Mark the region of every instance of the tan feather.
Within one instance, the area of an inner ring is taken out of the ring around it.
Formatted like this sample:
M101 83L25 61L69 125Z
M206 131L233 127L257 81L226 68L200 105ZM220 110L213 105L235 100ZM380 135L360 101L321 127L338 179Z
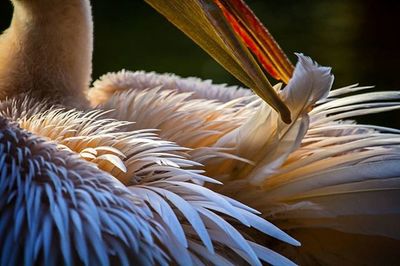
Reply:
M320 67L307 58L301 56L295 78L282 91L296 118L292 125L284 125L273 110L255 98L240 95L227 106L226 98L214 93L214 101L195 102L195 98L209 98L197 93L199 87L211 85L186 78L170 84L166 76L146 75L151 78L148 84L143 79L144 74L131 74L125 84L132 85L119 87L121 83L104 80L97 84L96 91L103 91L101 83L118 92L102 105L107 109L115 109L119 119L134 121L138 119L140 125L160 129L161 136L195 149L190 153L193 159L205 165L206 173L224 182L222 187L211 186L216 190L246 203L262 212L263 216L274 221L284 228L304 238L307 243L307 249L304 256L296 254L298 263L305 257L326 263L341 260L333 255L325 254L326 258L310 254L313 247L317 253L317 247L300 232L316 232L316 239L323 239L325 230L339 230L344 239L353 234L355 242L364 235L384 241L385 237L394 238L397 234L398 210L397 205L399 181L396 177L400 174L398 151L400 138L398 130L366 125L358 125L351 121L340 119L355 115L398 109L397 99L400 95L396 92L369 93L346 97L346 93L352 93L371 88L351 86L329 92L332 82L329 69ZM145 90L145 84L162 86L162 80L166 81L165 88L161 87L161 92L167 92L171 101L179 102L179 108L169 111L169 104L162 105L155 96L140 102L157 106L166 115L161 119L174 122L165 127L157 121L158 117L148 117L144 123L139 114L129 114L117 108L128 95L139 97ZM168 133L180 126L181 121L194 121L202 117L199 127L190 125L193 136L204 134L204 138L212 141L195 144L184 138ZM344 250L339 250L344 259L352 261L353 256ZM220 122L224 122L211 133L206 128ZM180 102L179 98L192 90L193 94L189 94L185 100ZM225 88L215 87L211 92L218 89L223 92ZM142 85L137 85L135 77L139 78ZM226 156L231 153L234 157Z

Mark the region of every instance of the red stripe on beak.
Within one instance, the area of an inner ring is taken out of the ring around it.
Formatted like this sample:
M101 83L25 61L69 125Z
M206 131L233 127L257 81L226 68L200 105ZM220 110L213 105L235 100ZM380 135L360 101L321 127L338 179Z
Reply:
M283 51L282 50L269 32L246 4L243 0L214 0L216 4L222 11L227 20L237 34L255 56L264 69L275 79L288 83L293 73L294 68Z

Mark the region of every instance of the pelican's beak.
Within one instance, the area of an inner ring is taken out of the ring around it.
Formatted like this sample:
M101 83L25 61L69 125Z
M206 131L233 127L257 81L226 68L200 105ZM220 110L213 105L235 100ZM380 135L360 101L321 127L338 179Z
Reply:
M262 69L266 71L273 77L287 83L291 76L293 71L292 65L269 33L246 4L241 0L144 0L152 6L192 39L232 74L257 94L280 113L282 120L287 123L291 122L290 111L269 82Z

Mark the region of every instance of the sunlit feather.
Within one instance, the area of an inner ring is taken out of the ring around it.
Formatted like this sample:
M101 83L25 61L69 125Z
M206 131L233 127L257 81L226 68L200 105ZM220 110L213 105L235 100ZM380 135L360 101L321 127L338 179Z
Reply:
M285 265L317 263L327 265L390 263L399 261L396 255L399 240L400 130L368 125L360 125L349 119L355 116L399 109L400 94L396 92L363 92L370 87L351 86L331 91L333 76L330 68L320 66L309 58L300 54L292 76L291 64L266 30L243 1L201 0L179 1L146 0L193 39L256 94L246 89L214 84L194 78L183 79L175 75L124 71L103 76L87 93L90 106L82 96L75 102L72 95L83 96L89 78L92 40L89 0L64 1L58 10L48 2L14 1L15 11L11 27L0 39L0 57L16 64L0 64L0 91L0 264L89 265L210 265L262 264ZM264 74L262 66L275 77L289 83L271 86ZM67 57L55 56L67 44L75 48ZM40 19L54 19L49 32ZM75 21L83 28L73 28L69 21ZM43 46L35 44L54 37ZM363 241L374 242L369 247L363 246ZM53 16L61 10L62 16Z

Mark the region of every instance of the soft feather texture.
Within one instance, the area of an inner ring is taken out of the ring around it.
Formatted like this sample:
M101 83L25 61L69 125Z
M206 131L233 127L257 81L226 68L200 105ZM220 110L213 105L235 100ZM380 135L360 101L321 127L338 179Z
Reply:
M263 261L275 264L292 265L291 261L269 249L254 242L248 234L254 229L297 246L298 242L270 223L259 217L257 211L205 187L206 183L221 184L203 174L200 155L197 163L192 157L195 152L214 158L222 155L237 158L217 149L207 153L207 147L217 140L206 139L217 131L226 132L222 122L211 126L198 124L200 129L209 133L196 135L186 130L186 139L191 145L182 146L160 137L155 127L149 130L144 115L139 121L146 130L136 130L130 121L110 119L110 115L100 110L78 111L70 108L91 109L86 99L91 70L92 32L90 0L51 1L47 0L15 0L13 20L9 29L0 36L0 110L2 127L0 134L0 195L0 265L22 264L71 265L77 264L96 265L122 264L161 265L172 264L189 265L246 263L259 266ZM144 104L153 97L159 97L159 91L142 95L137 103L145 115L154 106ZM189 128L199 121L210 121L219 112L209 113L180 128ZM236 98L235 94L247 94L244 89L220 97ZM192 101L191 111L201 111L197 106L201 101ZM180 96L183 107L190 94ZM175 119L163 124L168 128L179 120ZM172 100L169 106L171 115L176 108ZM185 136L175 130L176 139ZM169 97L167 93L162 96L167 104ZM282 104L274 91L275 101ZM204 146L205 150L197 150L196 146ZM229 110L220 116L229 117ZM156 113L146 115L156 117Z
M71 153L57 149L55 145L22 130L2 117L0 123L0 153L1 171L0 194L2 199L0 203L1 216L0 223L0 265L32 265L38 263L48 265L71 264L79 261L88 265L93 264L109 265L114 261L123 264L127 261L143 264L166 263L166 257L161 248L155 245L153 237L167 234L151 217L151 213L142 200L131 193L113 177L106 173L97 169L94 164L87 163Z
M283 124L275 111L245 89L218 86L195 79L182 79L176 76L125 72L104 76L88 94L94 110L85 112L67 109L71 107L90 108L85 100L91 70L92 26L89 1L14 0L15 11L11 27L0 39L0 199L0 264L91 265L137 264L222 265L242 264L259 265L264 262L276 265L293 265L291 261L270 249L278 250L300 263L325 264L354 263L363 264L395 262L399 260L395 254L399 239L399 132L392 129L358 125L344 119L354 116L397 109L399 92L362 93L347 97L343 95L365 89L351 86L329 93L333 78L328 68L318 66L310 59L301 55L292 80L281 92L279 85L272 88L248 52L229 28L212 1L174 1L149 1L168 15L226 67L281 112L286 122L290 120L288 106L292 109L293 121L290 125ZM262 215L292 233L305 244L297 250L287 244L299 247L299 242L259 216L257 211L223 194L231 196L262 211ZM375 245L359 247L363 241L373 241ZM193 20L189 13L202 15ZM179 16L174 16L174 10L180 10ZM226 182L223 187L216 179ZM205 26L190 29L194 25Z
M193 149L191 158L205 165L206 174L224 182L224 186L211 186L216 190L246 203L262 212L264 216L302 239L307 237L301 232L315 232L314 241L323 241L327 230L337 230L341 232L338 236L347 239L351 236L357 244L364 234L371 241L395 243L400 231L397 226L400 218L399 213L400 162L399 151L400 138L398 130L367 125L359 125L350 120L342 120L354 116L398 109L399 92L361 92L371 87L350 86L329 92L333 79L328 68L318 66L308 58L300 55L293 79L281 92L296 117L291 125L284 125L272 109L255 98L247 95L233 99L222 97L228 89L223 87L214 87L207 96L197 94L198 88L209 88L209 83L191 79L184 79L177 84L188 84L192 81L193 94L184 96L180 91L190 91L190 87L174 87L169 83L164 87L159 88L161 80L168 80L165 75L157 77L153 73L149 82L124 81L124 87L116 76L109 80L105 78L95 86L96 93L102 92L102 84L107 84L106 90L116 92L101 107L111 110L116 109L109 115L135 122L141 115L141 106L157 106L159 112L165 114L161 121L172 121L176 118L195 117L200 120L191 136L200 136L213 141L196 143L179 135L171 134L176 128L157 122L158 116L132 126L139 128L159 128L161 136ZM285 247L281 250L302 264L314 259L321 264L349 263L355 260L351 248L338 251L327 247L326 252L318 251L318 245L308 238L306 247L294 252ZM388 263L395 263L396 245L385 245L386 250L362 248L362 252L377 257L384 256ZM157 94L166 95L169 103L174 102L179 107L170 112L172 104L163 104L165 98L150 97L139 105L135 104L147 92ZM199 104L203 112L193 107L196 97L209 99L216 89L214 101L203 100ZM377 261L365 256L360 262L373 265ZM124 73L124 77L143 77L141 73L128 75ZM210 132L209 127L220 125ZM125 103L125 108L119 108L121 102ZM130 101L124 101L128 94ZM139 106L137 114L134 106ZM359 94L345 96L355 92ZM327 238L326 245L331 245Z
M235 99L253 95L250 90L235 86L219 85L212 84L212 80L206 80L204 81L194 77L184 79L174 74L158 74L153 72L149 73L142 71L132 72L124 70L116 73L110 73L103 76L98 80L94 82L94 86L88 93L93 105L98 105L108 101L109 98L116 93L133 88L139 90L149 89L159 87L163 90L172 90L181 93L187 92L191 94L190 98L197 99L217 100L221 102L227 102Z
M90 258L98 256L102 265L106 265L117 259L122 264L135 262L141 249L146 249L145 256L140 264L166 263L169 259L181 265L186 265L221 261L228 265L240 261L255 265L261 265L260 260L275 264L283 264L292 265L290 261L269 249L261 246L248 239L240 228L254 228L264 233L294 245L300 244L273 225L257 216L258 212L204 187L204 182L219 183L203 175L201 170L190 169L201 165L188 159L186 153L189 149L180 147L171 142L162 140L151 130L127 131L123 130L131 123L103 118L105 113L98 111L84 113L72 110L52 108L22 98L3 102L1 112L3 116L18 122L19 126L26 130L55 142L59 146L56 151L54 144L42 141L44 146L52 147L54 154L50 153L43 162L46 167L52 167L56 173L48 174L57 183L61 166L50 166L58 161L57 154L61 153L65 157L75 153L88 162L88 168L96 172L87 171L81 174L72 166L65 166L63 174L73 173L79 179L97 180L97 172L111 174L115 179L110 177L109 186L122 186L121 182L125 184L124 192L135 200L125 203L134 210L139 207L145 216L141 222L130 221L142 229L146 241L132 233L126 232L130 213L124 216L125 224L122 224L112 216L104 213L100 216L96 214L99 208L93 204L87 207L95 209L87 213L100 224L92 223L93 229L98 230L106 223L104 230L110 234L115 234L115 241L129 241L136 244L135 249L138 253L132 253L131 246L119 244L117 251L98 241L107 239L106 233L96 232L98 240L91 237L88 241L98 242L99 248L80 254L82 244L62 251L64 256L52 261L47 257L36 256L32 257L22 256L17 252L13 253L17 261L40 262L50 265L58 263L69 264L73 262L90 262ZM25 172L15 171L13 165L18 162L19 154L17 144L7 142L8 138L5 135L3 147L11 147L11 151L3 151L3 155L10 154L11 158L4 163L11 168L11 180L25 176ZM11 196L20 192L14 181L9 193L1 195L10 204L1 209L20 215L20 210L26 208L13 201L19 199ZM57 203L63 205L64 219L75 219L73 212L79 212L78 207L69 206L69 198L61 194L57 196ZM82 189L92 191L85 199L110 206L106 201L109 197L100 190L89 186ZM50 237L55 237L53 231L42 232L48 230L53 221L58 226L59 213L53 213L50 207L49 224L37 234L45 233ZM74 236L66 230L60 233L68 244ZM36 113L16 112L14 106L24 106ZM21 239L33 237L36 231L27 230L22 232ZM25 155L26 165L34 164L35 157ZM2 230L16 230L13 224L5 223ZM11 240L0 238L5 248L11 248L8 244ZM11 185L3 178L2 190L6 190ZM36 147L22 144L28 154ZM40 182L40 177L31 176L32 182ZM46 171L43 166L38 165L36 171ZM48 252L47 249L39 247L37 252ZM15 131L24 133L14 127L11 132ZM63 192L63 188L58 186L57 191ZM48 193L55 193L49 186ZM76 158L82 165L86 165L83 161ZM116 223L112 229L106 227ZM151 232L153 228L162 232ZM29 191L36 192L36 186ZM1 172L8 173L7 167ZM56 250L51 253L56 254L61 250ZM75 255L67 259L70 253ZM44 154L47 149L40 149ZM49 211L46 207L41 212ZM22 138L16 136L15 141Z
M86 0L53 1L43 0L12 0L14 12L10 28L0 35L0 99L3 100L20 95L32 94L41 99L47 99L55 103L82 108L87 106L86 95L91 78L91 73L93 41L93 30L90 1Z

